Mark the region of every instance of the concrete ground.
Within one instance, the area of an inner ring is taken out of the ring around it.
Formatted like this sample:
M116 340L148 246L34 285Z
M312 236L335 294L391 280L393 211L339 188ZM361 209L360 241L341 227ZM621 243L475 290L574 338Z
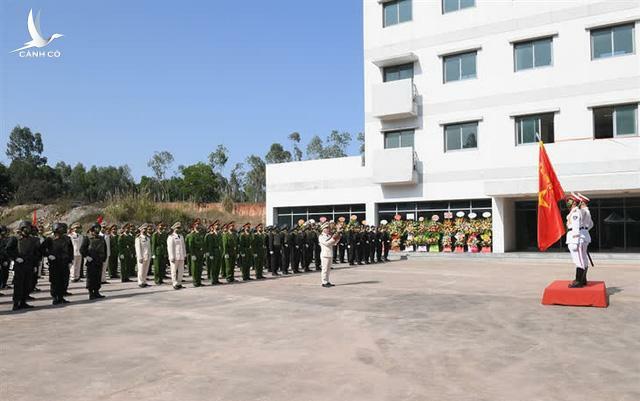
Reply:
M37 294L36 309L23 313L10 313L10 297L0 297L0 400L84 401L89 400L239 400L309 401L322 400L438 400L537 401L640 400L640 265L600 264L589 273L592 280L605 280L609 288L611 305L607 309L540 306L541 292L553 279L568 279L573 273L569 261L467 260L439 258L335 269L332 275L335 288L321 288L317 273L264 281L175 291L166 285L142 290L131 284L116 283L104 286L105 301L89 302L80 283L72 285L72 303L63 307L52 307L46 293Z

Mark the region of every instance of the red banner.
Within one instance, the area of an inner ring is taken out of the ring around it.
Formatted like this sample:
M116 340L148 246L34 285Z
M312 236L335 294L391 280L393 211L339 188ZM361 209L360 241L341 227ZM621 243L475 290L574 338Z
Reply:
M538 229L537 238L540 251L545 251L565 234L565 227L557 201L564 199L564 191L556 175L545 149L544 144L540 141L539 154L539 186L538 209Z

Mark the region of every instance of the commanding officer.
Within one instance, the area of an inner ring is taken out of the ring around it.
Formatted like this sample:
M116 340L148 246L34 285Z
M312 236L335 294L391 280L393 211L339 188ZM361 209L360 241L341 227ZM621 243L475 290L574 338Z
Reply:
M18 228L18 237L12 237L7 245L7 254L14 262L13 266L14 276L13 311L33 307L26 302L29 297L29 293L31 286L31 280L38 263L41 259L40 244L37 238L32 237L32 226L30 222L26 221L20 221Z
M236 235L234 229L234 222L232 221L227 224L224 232L222 236L222 252L224 260L225 265L226 277L226 282L231 283L235 281L234 273L235 271L235 264L237 256L237 240Z
M269 256L271 263L272 270L271 272L273 276L279 275L279 270L286 274L288 274L284 272L289 269L281 264L283 258L282 251L284 235L276 229L274 228L268 233L268 246Z
M6 226L0 224L0 289L4 289L8 287L8 282L10 263L10 259L7 253L7 245L9 241L8 231Z
M175 222L171 228L172 232L167 239L167 248L173 287L176 291L182 288L182 279L184 272L184 267L186 256L186 248L185 241L181 233L181 229L182 227L180 222Z
M52 227L53 235L45 239L43 246L43 255L48 259L50 288L50 292L54 305L68 303L64 296L66 292L66 285L69 281L69 265L73 262L74 251L73 246L65 234L66 228L64 224L60 223L54 223Z
M151 241L151 248L153 263L154 282L157 286L163 284L163 279L166 273L166 270L168 263L167 242L168 234L166 230L166 224L163 222L159 222L156 231L152 234Z
M204 236L201 231L201 224L199 220L196 220L192 226L192 231L187 235L185 239L187 252L189 256L189 265L192 277L193 277L193 283L194 287L198 287L202 285L201 281L202 279L202 270L204 262L204 255L205 251Z
M576 266L576 276L574 281L569 284L569 288L579 288L584 287L587 283L587 274L589 257L588 254L588 246L591 241L589 231L593 226L593 224L589 210L587 206L588 199L579 194L572 193L567 200L567 205L570 209L567 219L567 225L568 231L566 235L566 240L573 262Z
M105 297L99 293L101 286L101 271L103 264L106 259L106 244L104 238L99 235L101 228L100 224L94 223L87 232L89 234L84 239L81 248L81 255L86 259L87 277L86 287L89 292L89 299L91 300Z
M133 236L131 231L132 225L127 223L123 226L123 230L118 241L118 249L121 267L121 272L120 274L122 282L130 282L130 277L133 273L135 264L135 239Z
M209 231L205 236L205 247L206 251L205 255L207 260L207 271L212 285L216 285L220 284L219 278L220 274L221 258L221 236L218 230L219 225L219 221L215 220L209 227Z
M332 233L330 227L330 223L325 223L321 226L322 232L319 238L319 243L321 247L322 269L321 277L322 287L329 288L333 286L329 280L333 256L333 248L338 240L340 239L340 233Z
M81 233L82 227L79 223L75 223L71 225L69 237L71 240L74 250L74 256L72 264L72 272L71 276L74 283L80 281L81 276L82 264L83 266L82 256L80 252L80 248L82 244L84 239Z
M263 273L264 269L266 253L265 242L265 236L262 224L258 224L255 228L255 232L253 234L252 245L253 259L256 278L260 280L264 279ZM277 259L280 260L280 255Z
M118 238L119 240L118 231L118 226L114 224L109 227L109 244L110 254L108 260L108 265L109 275L111 279L115 279L119 277L118 274L118 256L120 253L118 249Z
M251 280L250 275L250 270L253 263L252 254L251 243L252 245L251 224L247 223L242 226L242 231L238 239L238 252L240 255L240 265L242 277L243 281L247 281Z
M135 246L137 265L137 278L139 288L145 288L149 286L146 280L151 258L151 242L147 232L148 225L145 223L138 228L138 234L135 240Z
M287 275L289 274L289 267L291 258L292 238L288 229L288 225L283 225L279 227L274 227L273 229L277 234L281 242L281 255L282 253L281 261L280 270L282 274Z

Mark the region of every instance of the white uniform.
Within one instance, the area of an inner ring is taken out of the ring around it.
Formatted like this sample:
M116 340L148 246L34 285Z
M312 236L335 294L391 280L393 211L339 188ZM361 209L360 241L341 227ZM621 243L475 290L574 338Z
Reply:
M578 206L572 208L567 217L567 225L568 231L566 237L566 243L568 246L573 261L576 267L587 270L588 266L588 259L587 250L588 244L592 241L588 231L593 225L590 215L587 208L588 218L585 217L585 213Z
M100 234L104 240L106 244L106 258L103 264L102 271L101 280L102 282L106 282L107 277L106 276L107 268L108 266L111 253L110 246L110 234L106 234L102 233Z
M181 284L184 271L184 267L186 255L186 248L185 241L182 235L173 233L168 236L167 241L168 257L170 264L172 283L174 287Z
M146 284L146 279L149 268L151 257L151 246L149 237L145 235L138 235L135 240L135 246L137 262L137 271L138 285Z
M333 248L337 242L337 239L323 232L319 237L319 242L321 249L321 263L322 269L321 274L322 284L326 284L329 283L329 279L333 258Z
M81 247L84 239L83 235L74 232L69 234L73 247L73 256L71 276L74 280L79 280L82 266L82 256L80 252Z

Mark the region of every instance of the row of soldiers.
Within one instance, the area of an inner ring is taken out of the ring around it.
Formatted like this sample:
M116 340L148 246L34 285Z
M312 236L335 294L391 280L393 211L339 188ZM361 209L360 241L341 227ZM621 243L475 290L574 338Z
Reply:
M25 221L20 223L16 236L9 236L5 227L0 227L0 288L7 286L9 266L14 265L14 309L29 308L30 293L37 290L36 284L43 265L48 265L53 304L67 303L69 281L78 282L87 273L87 287L90 299L104 298L99 291L102 284L107 283L107 276L127 282L136 276L140 288L148 287L147 278L152 265L155 285L163 284L169 268L173 289L181 289L184 269L193 277L193 286L202 286L203 269L212 285L219 285L222 278L230 283L235 281L235 270L238 266L243 280L251 280L250 271L254 270L256 279L264 279L265 268L274 275L306 272L321 269L319 237L320 227L315 221L302 222L291 228L285 225L264 227L260 224L253 228L249 222L236 231L234 222L221 224L218 220L207 226L197 219L187 233L183 232L181 223L177 222L168 231L166 223L161 222L156 225L144 224L136 228L133 224L125 224L121 229L116 225L92 224L85 233L80 224L73 224L69 229L65 223L53 223L51 235L45 237L43 230ZM334 249L334 263L365 264L387 261L391 238L384 226L377 227L354 223L331 223L342 235Z

